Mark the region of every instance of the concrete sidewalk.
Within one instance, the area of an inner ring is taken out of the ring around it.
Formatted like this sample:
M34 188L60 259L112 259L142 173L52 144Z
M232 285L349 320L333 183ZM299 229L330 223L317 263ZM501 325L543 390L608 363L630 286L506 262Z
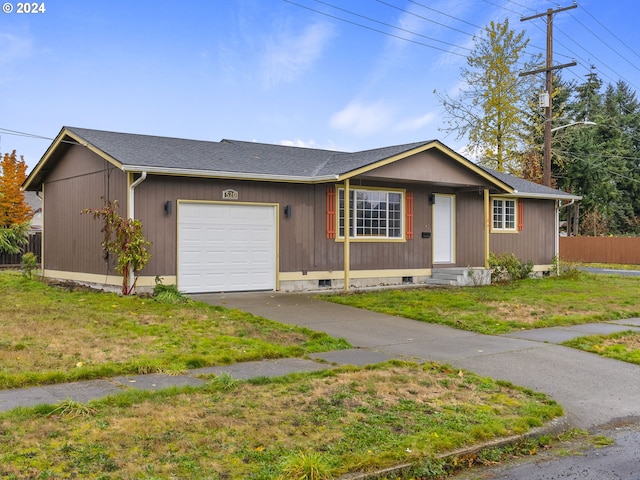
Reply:
M309 295L269 293L199 295L198 300L231 308L236 308L285 323L303 326L347 339L355 348L394 358L441 362L548 394L563 406L569 422L574 426L587 429L625 418L640 417L640 366L605 358L556 344L571 338L601 333L629 330L640 330L640 318L626 320L569 327L521 331L499 336L484 335L382 314L326 302ZM330 361L341 362L345 355L359 356L352 352L331 352L317 356Z
M327 369L334 365L363 365L382 362L393 358L442 362L549 394L564 407L569 422L576 427L589 428L609 423L620 418L640 416L640 366L603 358L556 344L573 337L627 330L640 330L640 319L557 328L521 331L500 336L487 336L392 316L379 314L323 301L309 295L266 292L249 293L196 295L195 300L242 310L287 324L302 326L348 340L355 347L349 350L328 352L312 355L310 359L287 359L262 361L193 370L184 375L173 376L156 374L118 377L111 379L0 391L0 410L46 403L57 403L68 399L84 402L116 393L128 388L155 390L173 386L198 385L204 382L198 375L227 373L235 378L242 379Z

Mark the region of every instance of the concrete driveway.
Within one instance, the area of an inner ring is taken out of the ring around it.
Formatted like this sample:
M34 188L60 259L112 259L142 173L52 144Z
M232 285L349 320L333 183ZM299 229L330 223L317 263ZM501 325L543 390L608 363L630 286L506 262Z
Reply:
M564 407L569 422L576 427L590 429L623 419L640 418L640 366L604 358L558 345L561 341L578 336L634 329L640 331L640 319L519 332L498 336L483 335L330 303L306 294L289 294L273 292L194 295L195 299L209 303L242 310L287 324L302 326L346 339L354 346L353 350L320 354L316 356L340 364L358 364L372 363L392 358L442 362L486 376L504 380L548 394Z

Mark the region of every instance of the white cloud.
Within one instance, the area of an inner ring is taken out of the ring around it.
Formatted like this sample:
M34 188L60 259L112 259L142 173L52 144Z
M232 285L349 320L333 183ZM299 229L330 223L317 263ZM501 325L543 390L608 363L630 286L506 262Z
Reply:
M281 139L280 144L284 146L289 146L307 148L316 148L316 143L314 140L306 141L299 139L295 139L297 140L282 140Z
M349 133L363 136L370 135L377 133L388 127L391 122L394 113L392 109L381 101L371 104L364 104L355 100L342 110L333 115L330 121L330 126L336 129L345 131Z
M320 57L324 48L334 33L334 27L327 23L317 23L307 26L304 31L297 35L283 32L267 42L265 53L262 60L262 66L266 84L270 86L277 84L291 82L311 68Z
M396 126L396 130L400 132L413 131L419 130L423 128L427 125L435 120L437 116L435 112L431 112L424 115L417 117L407 119L401 122Z
M30 38L21 37L8 33L0 33L0 66L22 58L26 58L30 56L32 52L32 42Z

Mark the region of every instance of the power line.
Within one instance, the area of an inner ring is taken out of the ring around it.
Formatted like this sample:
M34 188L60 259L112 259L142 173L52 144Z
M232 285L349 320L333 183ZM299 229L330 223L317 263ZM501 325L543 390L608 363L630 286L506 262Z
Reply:
M389 3L382 0L377 0L378 2L400 11L407 14L412 15L428 22L436 24L443 27L474 38L474 34L469 33L464 31L447 25L428 18L406 10ZM417 4L421 6L421 4Z
M19 136L30 138L45 140L51 141L54 139L36 134L32 134L24 132L8 129L4 128L0 128L0 131L10 135Z
M368 26L324 12L312 8L304 5L299 4L290 0L282 0L288 3L307 10L347 23L378 33L394 38L433 49L441 51L445 53L460 56L466 59L466 55L456 52L448 50L414 40L403 37ZM465 48L459 46L456 48Z
M595 17L583 6L582 5L582 9L594 20L601 26L617 40L628 49L633 53L640 58L640 54L633 49L633 48L628 45L610 30Z
M640 68L631 62L625 57L618 52L617 50L612 47L606 42L592 31L592 30L582 23L579 19L572 15L571 15L578 24L582 26L590 33L596 38L609 48L621 58L631 65L633 67L639 71L640 71Z
M411 3L426 9L442 15L473 27L475 28L482 29L482 27L469 22L465 20L454 16L433 8L413 0L406 0ZM378 0L381 3L385 3Z
M430 37L424 35L410 30L399 27L374 19L337 6L321 0L314 0L317 2L352 15L389 27L414 35L433 41L441 43L458 48L469 51L471 51L471 49L447 42Z

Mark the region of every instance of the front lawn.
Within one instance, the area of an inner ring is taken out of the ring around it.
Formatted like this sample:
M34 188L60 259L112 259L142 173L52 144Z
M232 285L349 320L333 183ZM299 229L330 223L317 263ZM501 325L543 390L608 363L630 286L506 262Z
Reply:
M607 335L596 335L577 338L563 343L563 345L593 353L610 358L631 363L640 364L640 333L635 331L625 331Z
M435 478L456 465L484 462L481 452L461 461L455 456L448 462L438 462L436 455L525 432L563 413L560 407L545 396L445 366L392 362L365 368L341 368L317 373L241 382L223 376L214 378L204 387L148 392L132 392L82 405L69 402L59 405L17 410L0 415L0 474L1 478L166 479L331 479L349 472L370 471L409 463L405 478Z
M578 324L635 317L640 316L640 278L606 275L593 275L584 273L572 278L553 277L518 281L510 284L460 288L424 288L387 290L323 296L326 300L374 311L486 334L500 334L516 330Z
M298 357L314 352L347 348L347 341L334 339L325 334L281 324L243 312L193 302L177 305L159 302L152 298L128 297L81 288L73 291L26 278L15 272L1 272L0 277L0 389L47 383L56 383L126 374L163 372L176 373L193 368L269 358Z

